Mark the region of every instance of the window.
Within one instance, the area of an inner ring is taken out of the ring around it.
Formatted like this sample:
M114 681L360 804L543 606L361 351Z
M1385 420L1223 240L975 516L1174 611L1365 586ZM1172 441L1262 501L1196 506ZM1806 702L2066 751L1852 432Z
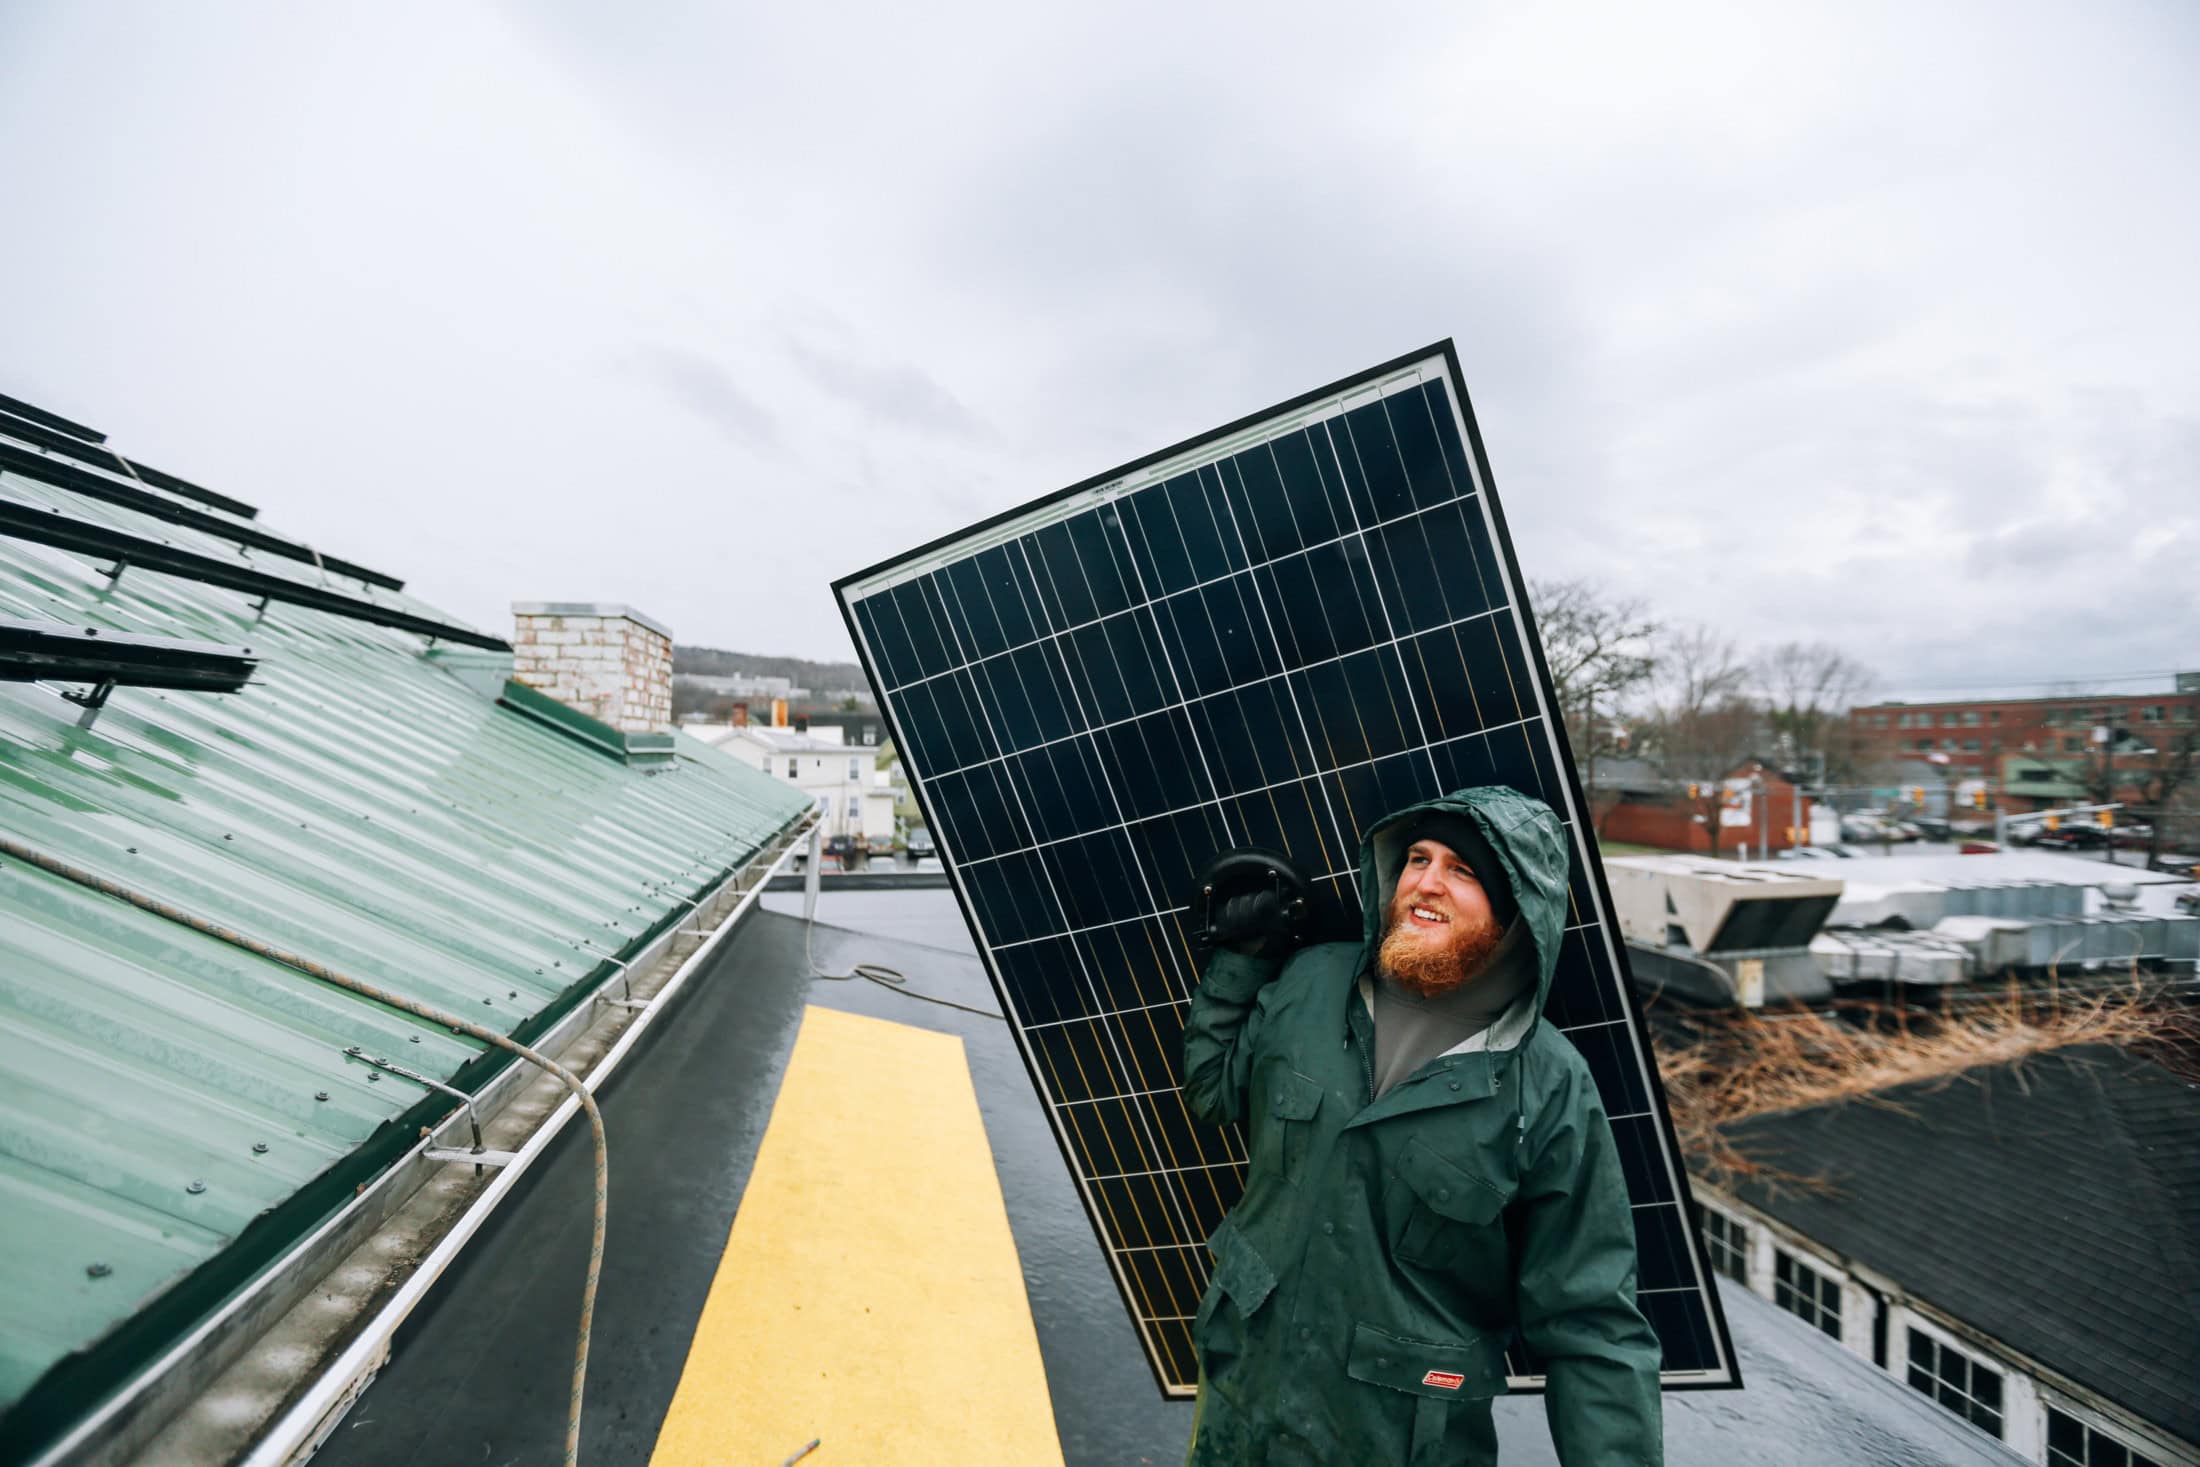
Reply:
M861 778L860 771L860 759L851 757L848 762L847 780L852 783L859 783Z
M2173 717L2175 722L2190 723L2194 718L2194 709L2190 704L2176 707Z
M1961 717L1963 726L1979 726L1981 722L1981 715L1977 710L1963 712Z
M1940 717L1940 724L1944 727L1953 727L1958 725L1958 715L1954 712L1943 712Z
M1952 738L1943 738L1940 742L1940 747L1942 751L1952 752L1956 750L1957 746L1957 741Z
M2142 709L2142 722L2159 723L2166 721L2167 709L2165 705L2152 705Z
M2043 720L2048 727L2060 727L2064 722L2063 709L2048 709Z
M1981 740L1974 738L1969 738L1962 741L1962 748L1964 752L1975 753L1979 752L1981 748Z
M1706 1207L1703 1211L1703 1234L1711 1264L1715 1271L1746 1285L1749 1232L1747 1225Z
M2047 1409L2047 1467L2162 1467L2157 1460L2130 1449L2076 1417L2051 1405Z
M790 756L788 761L787 778L794 779L799 778L799 760Z
M2002 722L2002 714L2000 710L1993 710L1987 714L1989 724L1997 726Z
M1838 1340L1841 1332L1840 1289L1837 1281L1784 1250L1776 1250L1774 1302Z
M863 744L868 747L873 747L877 745L878 731L876 726L866 725L863 730Z
M1911 1386L1998 1439L2002 1436L2002 1374L1912 1327L1907 1331L1909 1354L1907 1378Z
M2079 753L2085 748L2085 740L2079 737L2067 736L2062 739L2062 750L2066 753Z

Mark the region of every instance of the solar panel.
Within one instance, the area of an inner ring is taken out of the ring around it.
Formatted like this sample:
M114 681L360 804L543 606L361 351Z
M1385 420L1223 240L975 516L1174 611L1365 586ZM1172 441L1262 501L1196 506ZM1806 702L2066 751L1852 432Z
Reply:
M1179 1097L1181 1035L1198 970L1185 903L1196 870L1217 851L1249 843L1286 851L1357 934L1356 852L1361 831L1391 810L1464 786L1506 783L1545 800L1570 826L1574 848L1569 925L1546 1013L1579 1048L1598 1082L1634 1200L1640 1304L1663 1343L1667 1387L1737 1385L1730 1339L1689 1213L1688 1185L1638 1009L1516 562L1448 341L1077 485L835 583L842 609L1031 1074L1163 1391L1188 1396L1197 1378L1189 1323L1209 1277L1204 1241L1243 1191L1246 1152L1240 1131L1193 1122ZM1507 1360L1514 1389L1538 1389L1542 1377L1517 1344Z

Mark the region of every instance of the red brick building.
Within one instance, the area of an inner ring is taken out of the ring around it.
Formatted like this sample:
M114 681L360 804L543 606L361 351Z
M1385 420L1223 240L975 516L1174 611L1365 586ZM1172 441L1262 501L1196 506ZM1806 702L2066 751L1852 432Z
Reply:
M1809 841L1812 801L1782 770L1751 760L1728 772L1723 781L1668 781L1654 789L1625 789L1597 824L1599 839L1700 854L1737 855L1745 845L1756 858ZM1720 816L1730 809L1744 824L1726 824ZM1756 785L1745 795L1736 785Z
M2163 747L2163 740L2193 733L2200 724L2200 674L2177 674L2176 691L2128 694L2091 694L2041 698L1877 703L1853 709L1850 717L1859 752L1874 762L1910 762L1944 771L1949 780L1979 779L1998 788L2004 755L2029 754L2095 769L2103 751L2092 735L2096 727L2127 731L2129 737L2114 737L2112 747ZM2120 771L2148 765L2154 756L2115 752L2111 762Z

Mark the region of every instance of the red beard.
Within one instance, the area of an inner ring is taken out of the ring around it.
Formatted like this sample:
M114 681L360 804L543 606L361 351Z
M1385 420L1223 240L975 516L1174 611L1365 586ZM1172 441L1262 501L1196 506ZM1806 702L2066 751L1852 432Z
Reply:
M1433 998L1454 991L1478 973L1500 941L1503 929L1487 915L1472 923L1442 906L1433 907L1451 919L1450 924L1436 933L1425 932L1411 925L1408 912L1415 898L1394 898L1388 913L1386 930L1378 952L1378 969L1385 977L1421 998Z

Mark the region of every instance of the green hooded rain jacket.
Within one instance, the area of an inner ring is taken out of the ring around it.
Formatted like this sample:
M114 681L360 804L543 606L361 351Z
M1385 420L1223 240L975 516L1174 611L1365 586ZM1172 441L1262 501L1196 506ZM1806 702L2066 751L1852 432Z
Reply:
M1364 941L1305 947L1281 963L1221 950L1209 964L1189 1010L1183 1091L1195 1117L1246 1127L1250 1156L1246 1193L1209 1241L1216 1268L1193 1325L1203 1378L1189 1467L1300 1464L1448 1466L1497 1461L1489 1400L1506 1389L1504 1345L1516 1325L1547 1372L1546 1418L1565 1467L1644 1467L1662 1462L1659 1343L1635 1304L1636 1250L1628 1192L1597 1090L1579 1051L1541 1017L1566 924L1569 843L1548 806L1504 787L1467 789L1389 816L1362 838L1360 869ZM1438 808L1474 819L1499 857L1533 941L1539 973L1532 1009L1514 1012L1373 1100L1373 1023L1362 995L1413 817Z

